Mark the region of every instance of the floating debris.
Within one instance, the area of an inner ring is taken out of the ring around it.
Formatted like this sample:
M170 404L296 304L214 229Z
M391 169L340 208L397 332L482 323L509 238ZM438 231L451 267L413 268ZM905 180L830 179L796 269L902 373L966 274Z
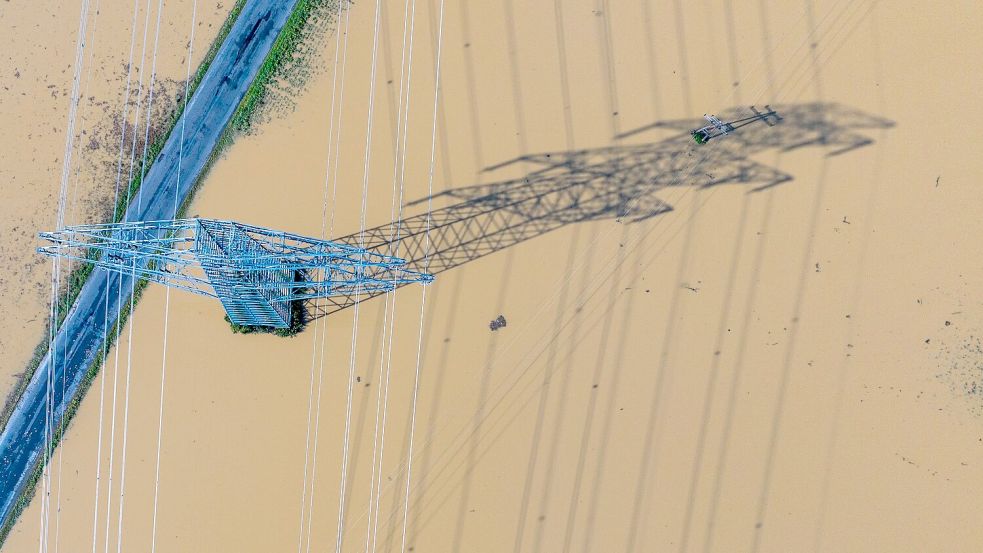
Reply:
M491 331L495 331L499 329L507 326L507 321L503 315L499 315L496 319L492 320L489 324Z

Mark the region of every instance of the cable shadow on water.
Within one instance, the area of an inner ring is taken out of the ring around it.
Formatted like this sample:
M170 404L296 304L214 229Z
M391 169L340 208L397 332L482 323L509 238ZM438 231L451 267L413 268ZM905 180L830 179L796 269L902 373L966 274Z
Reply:
M381 551L392 551L396 540L400 538L399 515L402 511L404 498L401 493L393 493L389 510L390 515L385 519L384 544ZM440 306L439 295L435 293L425 317L421 322L423 326L422 333L427 336L433 327L435 313ZM394 490L405 489L407 470L406 464L402 462L395 474L386 477ZM401 436L410 436L413 429L414 418L411 403L407 408L403 417L405 424ZM421 366L427 366L431 344L425 341L421 344L420 359ZM410 454L410 440L404 440L398 459L403 460L407 459ZM439 389L443 388L443 383L438 381L435 386ZM416 474L419 480L422 471L418 469ZM408 547L413 547L411 539ZM412 538L413 534L406 535Z
M718 322L713 341L712 356L709 365L702 398L702 408L696 435L696 445L691 464L685 511L684 509L678 549L679 553L686 553L689 547L690 531L693 520L698 491L703 474L703 466L711 414L714 406L713 397L721 371L721 357L724 350L727 333L727 326L730 320L739 266L743 257L742 252L749 213L754 196L745 194L738 211L738 220L733 235L729 266L724 281L724 298L718 313ZM742 101L740 86L740 70L732 0L725 0L724 15L727 43L726 49L729 55L730 85L735 103L740 105Z
M365 432L366 416L369 403L368 398L360 400L354 428L354 438L346 489L352 490L355 484L359 458L362 449L361 445ZM374 353L369 355L365 362L363 373L367 376L363 381L359 375L359 389L367 393L372 383L368 376L374 374L372 369L376 364L378 355ZM371 346L368 351L373 352L381 351L380 345L382 338L382 325L375 325L372 331L372 339ZM344 504L344 512L348 514L352 498L354 494L350 492L343 498ZM375 315L375 320L381 320L384 313L386 304L384 302L378 304L377 311Z
M549 345L541 382L536 415L529 447L529 451L521 497L517 511L517 524L514 543L514 552L523 551L523 543L528 514L532 501L531 497L534 479L536 475L545 428L546 416L559 341L553 339ZM569 281L565 281L561 288L555 314L554 327L562 325L564 314L568 308ZM566 257L565 270L568 275L573 268L579 248L579 240L580 228L577 226ZM552 436L558 434L559 429L555 428L548 434ZM552 463L546 465L548 471Z
M609 398L598 435L599 444L595 446L596 450L594 464L593 478L588 499L586 503L587 515L584 524L585 532L582 549L585 553L591 551L600 502L606 470L609 449L608 444L615 427L614 422L620 390L621 376L627 372L624 361L627 343L633 319L633 308L636 298L630 294L631 287L621 288L625 284L620 282L620 275L616 269L612 279L612 290L617 289L617 297L610 302L612 307L619 302L623 304L621 308L621 318L617 342L612 352L613 359L609 361L610 379L602 393ZM628 283L638 283L642 273L641 263L632 263ZM635 247L642 252L647 250L646 237L643 233ZM633 228L626 225L622 243L628 243L629 229Z
M449 353L454 331L463 275L459 273L455 275L450 296L450 307L446 310L448 315L445 319L442 333L444 337L440 345L436 365L428 365L429 346L425 351L423 362L432 368L433 379L430 383L431 395L426 426L426 436L424 440L417 471L415 493L408 500L413 502L422 501L430 484L429 474L431 462L433 433L440 410L449 359ZM418 532L417 517L409 517L407 533L409 547L415 542ZM440 300L440 294L435 294L428 316L432 319L437 310ZM433 329L432 321L427 325L427 329ZM405 469L400 472L405 475Z
M834 103L808 103L773 106L784 120L773 128L763 124L746 127L726 138L701 147L693 143L687 132L652 143L525 155L487 170L524 162L535 167L523 177L491 183L449 189L408 205L426 205L431 200L458 200L450 206L402 219L398 232L392 232L393 222L365 230L364 248L382 253L398 247L408 269L438 274L571 224L625 218L631 223L646 220L672 210L672 206L658 197L658 192L671 187L707 188L725 184L750 185L753 193L790 181L792 176L750 158L771 149L783 152L816 145L830 150L826 155L839 155L873 143L861 130L890 128L894 122ZM312 300L304 303L308 321L330 314L380 294L330 296L316 306ZM660 121L624 134L637 136L645 130L659 128L685 131L702 125L700 120ZM726 120L749 115L747 108L734 108L720 114ZM712 160L694 161L700 147L717 149ZM350 245L359 245L359 233L335 239Z
M563 551L571 551L574 531L581 499L583 481L586 470L588 451L591 444L600 392L598 390L601 381L605 379L605 369L617 371L617 366L608 367L607 359L615 313L615 309L609 309L603 314L593 373L591 377L591 393L588 397L581 429L580 442L576 462L563 539ZM608 292L607 305L615 305L619 296L620 275L623 250L619 249L619 259L616 261ZM620 242L625 243L631 226L623 224Z
M857 314L861 307L864 296L866 270L876 210L880 200L879 195L882 188L883 169L885 158L885 149L882 145L877 151L871 168L870 189L864 209L862 238L856 263L856 271L853 278L854 288L847 305L847 311L849 319L844 344L847 351L851 346L857 333ZM836 382L830 428L830 433L826 448L817 522L813 540L815 553L823 551L825 531L829 515L829 507L834 458L839 441L839 425L843 412L846 387L853 363L853 354L845 351L840 363L834 374ZM878 20L878 16L875 12L870 19L869 36L871 43L869 50L874 68L874 83L883 82L882 50ZM884 106L884 92L879 86L877 90L877 104L882 110ZM884 142L887 130L881 130L879 138Z

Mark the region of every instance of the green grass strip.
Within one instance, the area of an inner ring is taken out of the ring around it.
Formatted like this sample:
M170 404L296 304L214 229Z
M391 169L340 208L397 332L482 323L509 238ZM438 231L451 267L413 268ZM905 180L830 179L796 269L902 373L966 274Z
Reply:
M2 546L16 522L34 497L37 485L43 474L45 457L50 458L63 437L70 421L74 418L81 404L82 398L91 386L102 367L103 356L99 355L86 372L75 395L69 403L63 416L61 424L54 430L47 454L36 464L25 486L24 490L17 499L9 517L0 530L0 546ZM116 339L130 316L131 302L126 302L120 310L120 315L116 323L110 328L102 352L107 351L115 345ZM138 302L147 285L147 280L139 280L134 289L133 306Z
M331 5L331 0L298 0L284 27L274 42L268 55L260 67L256 77L248 89L231 120L230 126L235 131L242 133L249 131L254 121L254 117L258 109L264 104L269 88L273 81L294 58L298 46L304 38L303 31L313 14L321 8Z
M137 176L133 178L128 187L129 196L121 194L113 211L112 222L119 222L125 212L127 197L133 198L141 183L140 174L148 171L174 129L176 123L185 109L186 102L180 100L178 108L172 115L167 125L167 131L160 136L148 147L146 168L142 165L144 160L140 160L137 168ZM48 350L48 338L42 338L17 383L6 399L3 409L0 413L0 429L5 427L15 407ZM57 316L55 322L55 332L59 329L70 308L75 302L83 286L94 269L91 264L81 264L69 273L64 291L60 292L57 301ZM190 82L188 88L190 98L196 90L224 41L245 5L245 0L237 0L235 3ZM50 336L50 326L46 326L43 336Z
M302 31L317 9L331 5L331 0L298 0L284 27L272 46L259 71L220 137L215 147L178 210L177 218L185 216L192 200L214 163L237 136L250 130L255 113L263 104L268 88L294 55L303 37ZM102 367L102 358L98 356L87 371L52 438L49 451L54 451L74 417L82 400ZM13 391L8 397L0 417L0 428L5 427L15 407L47 351L48 339L42 339ZM189 98L193 95L244 6L246 0L237 0L189 85ZM93 269L93 265L83 264L69 274L67 288L58 298L59 314L55 322L58 329ZM33 471L9 518L0 529L0 546L2 546L20 515L34 497L37 485L43 473L43 462L39 462ZM145 174L162 149L187 103L180 101L180 106L170 119L167 132L158 137L148 148L148 165L129 184L129 198L133 198L141 183L141 174ZM125 325L130 313L130 304L126 303L123 307L104 344L104 352L114 345L117 332ZM279 329L278 335L293 336L302 330L304 320L297 306L292 306L292 323L290 329ZM117 223L125 212L126 201L124 197L114 208L113 221ZM142 280L135 286L133 306L138 302L147 284L147 280ZM46 327L44 335L49 335Z
M48 350L50 331L50 321L44 329L43 335L16 384L7 397L0 415L0 429L5 428L16 406ZM192 97L245 5L246 0L236 0L188 85L188 98ZM94 268L92 264L81 264L68 274L66 287L57 297L57 314L54 326L57 332ZM128 189L131 200L141 183L140 173L148 171L174 129L188 102L181 101L167 124L167 131L156 138L147 150L147 166L143 167L144 159L140 160L136 170L138 174L130 183ZM52 450L59 443L65 429L74 415L83 396L100 369L102 359L98 359L87 372L80 387L65 413L61 424L53 436ZM33 496L36 485L40 477L43 465L39 463L6 523L0 529L0 545L1 547L18 517ZM113 209L112 222L119 222L126 210L126 196L121 195ZM126 314L121 313L120 319L114 327L121 326L129 315L129 304L124 307ZM147 282L141 281L137 288L141 293ZM111 347L113 338L108 337L106 348Z

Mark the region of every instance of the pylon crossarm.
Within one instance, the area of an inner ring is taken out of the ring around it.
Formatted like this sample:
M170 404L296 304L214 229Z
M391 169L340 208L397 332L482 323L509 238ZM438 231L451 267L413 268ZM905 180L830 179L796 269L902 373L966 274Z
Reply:
M423 281L405 278L393 280L367 280L356 283L347 282L343 283L306 283L305 287L296 289L292 294L275 297L273 301L303 300L310 299L340 297L353 297L370 296L388 292L407 284L420 283L426 284L432 281ZM304 292L305 288L312 291Z
M138 271L152 265L162 269L173 267L172 271L195 264L192 253L188 250L172 249L127 244L119 241L108 241L103 243L87 242L56 236L47 237L55 244L38 248L39 253L50 256L64 257L105 267L112 270L129 271L131 265L136 264Z
M365 255L363 259L347 255L301 254L300 255L264 253L257 254L248 253L234 258L237 269L247 271L281 270L328 269L349 271L348 267L372 267L387 268L404 265L405 261L399 258L377 255ZM227 263L230 255L223 253L207 253L199 251L194 254L201 263L216 262Z
M433 281L432 275L411 271L400 271L393 274L383 274L375 276L364 276L358 279L318 278L309 277L299 281L280 283L257 283L256 286L262 289L277 289L288 288L299 290L307 288L312 289L323 289L328 292L323 295L330 295L331 291L347 288L353 289L358 286L384 290L412 283L428 284Z
M385 265L398 264L404 262L399 258L382 254L351 246L331 242L323 244L303 245L275 244L263 243L262 251L248 255L249 259L265 260L288 259L295 260L314 265L325 265L345 263Z
M432 281L432 275L406 270L406 260L342 243L315 239L229 221L206 219L184 219L169 221L130 222L100 225L84 225L41 234L41 238L53 243L38 249L41 253L85 262L105 269L220 299L231 319L239 324L285 326L290 324L290 301L337 295L377 294L405 284Z
M188 250L173 250L144 248L136 247L132 248L120 243L101 244L67 241L39 248L38 252L51 256L73 256L78 259L90 261L103 257L107 257L109 261L121 263L131 259L137 259L143 261L154 261L158 263L172 263L181 265L194 263L192 253Z
M54 247L44 247L37 250L46 255L60 257L86 263L113 272L135 276L138 279L153 281L204 296L215 297L207 280L206 280L165 268L157 268L157 264L149 262L147 266L140 264L108 261L108 256L93 258L75 254L70 251Z
M70 227L59 231L39 233L40 238L54 242L69 242L95 245L106 244L123 244L132 249L139 245L151 245L162 249L173 248L172 244L179 244L184 243L190 245L194 242L190 237L173 234L169 231L158 231L158 235L151 235L147 232L139 232L130 230L120 231L111 229L95 230L74 227Z

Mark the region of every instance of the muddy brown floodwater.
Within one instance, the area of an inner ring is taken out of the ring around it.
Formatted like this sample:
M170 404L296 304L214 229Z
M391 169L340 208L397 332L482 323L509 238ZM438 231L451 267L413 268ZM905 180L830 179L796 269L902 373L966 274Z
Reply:
M55 228L65 144L65 130L71 93L81 2L7 2L0 14L0 18L9 47L0 61L0 110L6 130L0 138L3 155L0 176L7 199L0 208L0 255L4 261L0 277L0 305L5 313L18 314L0 319L0 389L5 398L36 346L47 321L50 296L51 263L35 253L38 232ZM123 181L129 169L130 145L140 89L138 78L143 67L143 101L141 107L138 154L142 149L153 57L156 4L151 6L144 62L140 62L147 11L145 3L138 3L135 17L132 2L121 0L91 2L76 124L72 167L67 198L66 225L101 222L110 215L114 192L129 55L132 23L137 22L127 120ZM154 90L151 138L183 94L193 1L168 2L161 21ZM211 0L198 3L192 67L197 67L226 17L231 3Z
M790 174L793 180L755 193L746 185L669 188L658 193L674 210L638 223L606 218L564 227L441 274L428 290L406 551L973 551L983 549L983 531L975 518L983 497L983 426L978 395L962 381L976 378L971 357L983 324L978 293L982 278L978 140L965 126L983 115L974 97L983 79L966 61L982 50L983 9L969 4L945 9L923 3L817 2L561 2L566 80L558 65L557 11L553 2L506 2L447 2L434 191L518 178L537 166L525 162L484 170L522 155L657 141L670 131L651 130L617 141L613 135L658 121L722 111L727 106L831 101L895 122L894 128L862 130L874 143L833 157L821 146L762 152L754 160ZM337 534L349 364L355 346L343 551L399 551L421 289L413 285L395 293L391 363L382 363L390 317L384 297L362 303L353 340L354 309L330 315L293 339L231 334L217 302L176 292L170 294L157 526L157 551L274 551L333 548ZM111 353L102 413L97 378L54 461L52 504L60 497L58 541L66 551L91 548L99 424L103 432L97 548L116 545L124 426L127 438L122 551L148 551L151 541L166 289L151 285L133 316L133 337ZM45 110L12 93L29 78L38 83L20 91L46 102L45 71L64 89L77 5L44 15L5 7L4 25L56 24L65 31L17 47L19 78L3 73L4 101L18 134L43 135L48 152L5 133L4 180L20 225L4 239L3 376L17 372L42 326L47 272L26 253L53 202L65 105L61 91ZM249 136L239 139L212 171L190 212L319 236L322 230L334 44L328 36L307 87ZM374 4L361 1L351 9L336 201L326 211L331 236L352 234L360 227ZM390 221L403 21L402 3L388 3L382 15L365 222L372 227ZM404 200L427 196L437 1L417 0ZM3 551L37 550L41 507L33 501ZM309 397L323 366L320 413L305 477ZM391 367L383 447L375 447L380 368ZM374 453L382 454L379 498L370 493ZM127 8L102 6L121 22L112 36L123 42ZM187 29L185 10L175 7L166 24ZM116 439L109 451L115 373ZM492 333L487 324L501 313L509 325ZM128 419L123 418L126 375L130 368ZM110 91L116 75L92 78ZM178 63L180 39L165 49Z

